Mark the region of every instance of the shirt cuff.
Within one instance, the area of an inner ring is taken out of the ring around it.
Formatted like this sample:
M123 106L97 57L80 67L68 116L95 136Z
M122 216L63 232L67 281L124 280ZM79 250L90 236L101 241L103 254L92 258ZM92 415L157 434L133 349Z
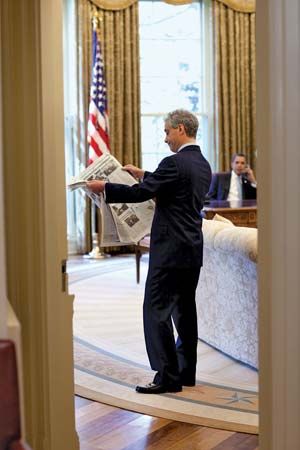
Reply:
M105 182L105 184L103 192L102 192L105 203L106 201L106 183L108 182Z

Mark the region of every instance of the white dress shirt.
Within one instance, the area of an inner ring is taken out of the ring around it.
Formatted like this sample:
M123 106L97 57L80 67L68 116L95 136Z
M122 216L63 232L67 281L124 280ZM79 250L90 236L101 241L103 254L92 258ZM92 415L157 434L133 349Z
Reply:
M237 174L233 171L231 171L231 178L230 187L227 200L229 201L236 200L242 200L243 197L242 192L242 181L240 176L236 175Z
M176 153L177 153L183 149L185 147L193 145L199 145L196 143L196 139L195 141L192 141L187 143L180 146Z

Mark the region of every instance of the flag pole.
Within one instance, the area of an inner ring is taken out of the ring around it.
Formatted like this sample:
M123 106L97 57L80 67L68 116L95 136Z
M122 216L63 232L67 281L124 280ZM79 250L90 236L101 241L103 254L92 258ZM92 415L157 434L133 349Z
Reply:
M102 259L110 257L110 255L109 254L105 254L101 249L100 244L99 231L99 226L101 226L102 218L101 212L97 206L92 202L91 216L92 222L92 251L90 252L86 255L84 255L85 258L92 259ZM96 222L98 225L98 231L97 229Z
M100 242L101 242L99 229L101 228L102 224L102 215L100 209L98 209L96 205L92 201L91 208L91 219L92 241L92 251L87 255L85 255L85 258L96 259L103 259L111 256L109 254L105 254L101 249ZM97 11L92 15L92 27L97 34L99 22L101 19Z

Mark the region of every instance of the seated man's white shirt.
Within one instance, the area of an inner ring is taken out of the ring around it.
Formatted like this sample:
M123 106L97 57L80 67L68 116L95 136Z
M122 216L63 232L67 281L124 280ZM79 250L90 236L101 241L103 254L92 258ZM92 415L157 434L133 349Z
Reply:
M242 195L242 181L240 177L233 171L231 173L231 178L230 187L227 199L228 201L237 200L242 200L243 196Z

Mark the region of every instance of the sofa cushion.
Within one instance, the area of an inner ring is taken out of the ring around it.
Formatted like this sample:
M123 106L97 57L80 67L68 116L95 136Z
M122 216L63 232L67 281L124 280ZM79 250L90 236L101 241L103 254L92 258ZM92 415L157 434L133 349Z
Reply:
M203 227L202 227L204 239L204 246L215 248L217 250L228 252L239 252L247 257L253 262L257 262L257 229L253 228L234 226L230 221L210 220L203 219Z
M224 229L217 234L214 241L214 247L222 251L227 252L238 252L244 255L254 262L257 262L257 229L253 228L243 227L235 227L235 229L229 228Z
M231 221L227 218L223 217L222 215L216 214L215 214L212 220L216 221L220 221L221 222L226 223L232 226L235 226L232 221Z
M231 225L222 221L212 220L203 219L202 228L204 239L204 246L206 242L210 245L212 245L217 234L221 231L229 227L231 228L231 227L235 225Z

